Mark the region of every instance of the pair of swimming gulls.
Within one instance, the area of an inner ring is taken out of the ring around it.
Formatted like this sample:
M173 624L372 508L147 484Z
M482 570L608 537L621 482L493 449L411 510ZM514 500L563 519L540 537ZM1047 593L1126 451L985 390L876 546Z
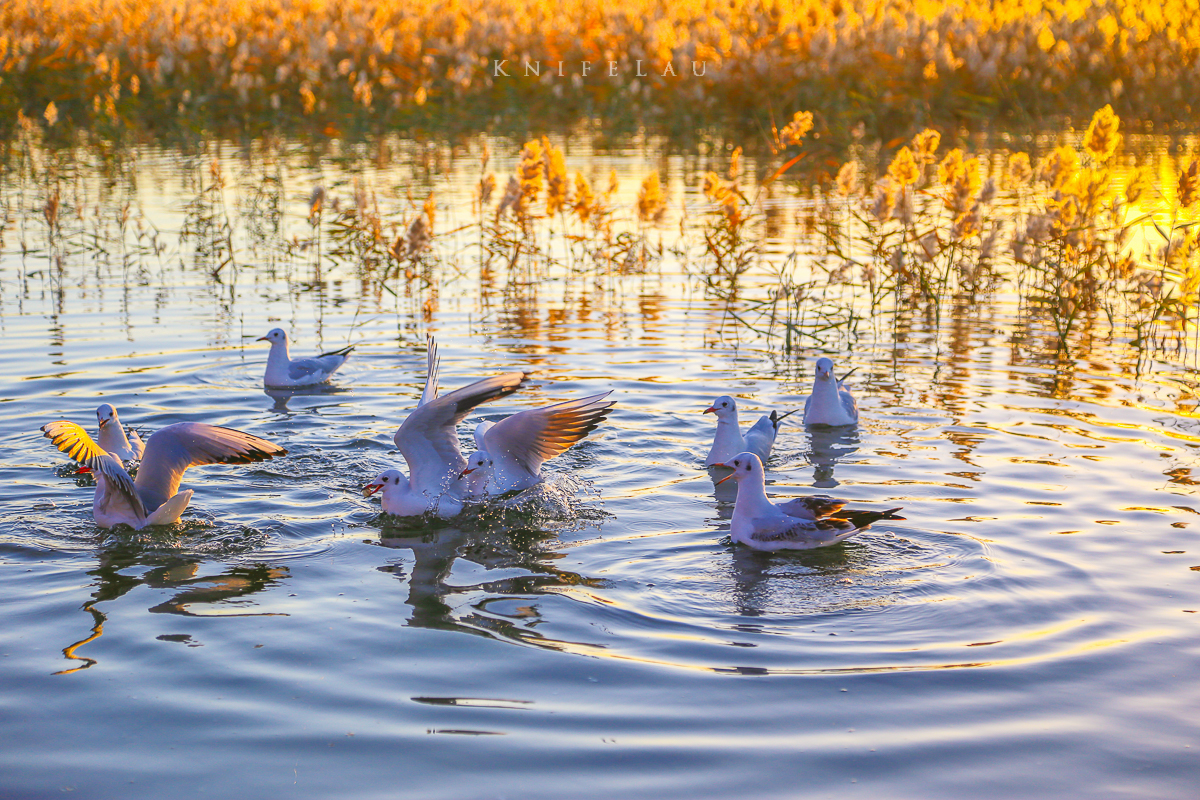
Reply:
M443 517L456 516L469 501L529 488L540 482L542 463L560 454L595 430L616 405L605 393L516 413L498 422L480 422L473 431L477 451L465 458L460 451L456 427L477 405L513 394L526 383L531 373L513 372L486 378L438 397L440 361L436 343L430 336L425 387L416 408L400 426L393 438L409 468L408 476L396 469L384 471L363 489L365 497L379 492L384 512L402 516L432 514ZM126 431L114 407L106 403L97 408L98 443L81 426L64 420L46 424L41 430L57 447L97 476L92 515L99 526L109 528L124 524L136 529L178 522L194 491L178 491L184 472L192 466L259 462L287 454L285 449L252 434L202 423L175 423L155 432L145 443L135 431ZM881 519L903 519L893 512L841 511L846 502L825 496L799 498L776 505L766 498L763 462L772 448L780 423L790 414L764 416L743 435L738 428L736 401L725 395L705 411L717 414L718 430L706 464L733 470L717 484L732 478L740 485L732 523L733 540L759 550L804 549L835 544ZM853 397L833 375L833 363L825 357L818 362L817 383L805 406L805 424L855 424L858 411ZM262 338L273 343L264 383L285 379L296 381L324 373L325 381L346 361L350 348L308 359L289 359L287 333L277 328ZM135 480L122 461L141 460Z

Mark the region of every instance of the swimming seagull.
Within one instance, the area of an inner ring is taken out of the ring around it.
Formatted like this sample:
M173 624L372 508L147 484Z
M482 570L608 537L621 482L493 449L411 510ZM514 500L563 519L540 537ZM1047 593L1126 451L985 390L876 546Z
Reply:
M804 425L844 426L857 424L859 415L856 400L843 383L854 370L850 371L840 379L834 377L834 365L831 359L823 357L817 360L813 392L806 401L804 409Z
M117 411L112 405L106 403L99 406L96 411L98 423L98 446L121 461L132 461L141 459L145 448L145 444L138 433L132 429L126 431L119 418Z
M175 523L186 508L194 490L178 491L182 476L189 467L208 464L234 464L258 462L286 454L286 450L263 439L237 430L193 422L177 423L158 430L146 442L136 480L131 477L117 458L104 451L79 425L64 420L42 426L41 431L62 451L94 473L97 483L93 504L93 514L96 524L105 529L124 524L138 530L153 525L167 525Z
M743 451L754 452L763 462L769 457L780 425L784 419L796 411L790 411L780 416L774 409L769 416L761 416L743 435L739 428L737 406L732 396L720 396L702 413L714 413L717 418L717 428L713 443L706 459L706 466L717 466Z
M467 457L467 467L461 471L461 477L468 477L467 492L472 497L482 496L485 490L495 495L529 488L541 482L540 468L544 462L561 454L596 429L611 411L616 401L605 402L609 392L516 413L496 423L483 422L476 426L474 436L478 450Z
M288 334L280 328L275 328L257 341L268 341L271 346L267 361L264 378L264 385L269 388L288 388L314 385L326 382L346 361L355 346L349 346L311 358L291 359L289 355L289 343Z
M717 483L733 478L739 485L731 525L732 540L756 550L771 551L787 549L810 549L832 545L852 536L879 520L904 520L895 514L901 508L895 508L884 511L842 510L843 501L827 497L798 498L782 504L774 504L766 497L764 468L757 454L743 451L724 465L734 471Z
M418 405L402 423L393 438L408 466L409 476L396 469L386 470L362 489L365 497L381 491L383 512L401 516L413 516L432 512L442 517L451 517L461 512L464 487L458 478L467 465L459 448L456 427L477 405L512 394L528 379L528 373L512 372L483 379L439 397L437 385L440 364L436 344L431 336L427 359L427 377L425 387Z

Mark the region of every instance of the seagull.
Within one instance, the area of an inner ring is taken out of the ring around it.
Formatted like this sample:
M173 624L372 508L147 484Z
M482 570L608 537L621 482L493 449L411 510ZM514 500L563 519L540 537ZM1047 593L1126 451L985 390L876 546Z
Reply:
M836 379L833 372L835 366L830 358L823 357L817 361L813 392L806 401L804 409L804 425L848 426L857 424L858 418L857 402L849 390L844 387L844 382L854 370L852 370L840 379Z
M233 429L192 422L177 423L158 430L146 442L136 480L132 479L118 458L106 452L79 425L66 421L58 421L42 426L41 430L58 448L95 474L97 483L93 504L93 514L96 524L105 529L124 524L138 530L154 525L168 525L177 522L193 495L193 490L178 491L182 476L189 467L214 463L231 464L258 462L287 454L286 450L258 437Z
M596 429L611 411L616 401L605 401L609 392L516 413L496 423L483 422L476 426L474 436L478 451L468 456L466 468L461 471L460 477L468 477L468 496L479 497L487 491L495 495L527 489L541 482L540 468L544 462L561 454Z
M275 328L257 341L268 341L271 346L267 361L264 379L264 385L270 388L289 388L314 385L326 382L345 363L355 346L350 346L311 358L291 359L289 355L289 343L288 334L280 328Z
M749 451L758 455L764 461L769 457L780 425L784 419L796 411L788 412L782 415L773 410L769 416L765 415L759 418L747 431L744 437L739 428L737 406L733 397L725 395L717 398L703 413L714 413L717 418L717 429L713 444L706 459L706 466L718 466L740 452Z
M896 514L900 508L878 511L857 510L841 511L844 501L828 497L799 498L780 504L772 503L766 496L764 469L758 455L743 451L723 465L734 471L717 483L733 478L738 484L738 493L731 524L732 539L753 549L766 551L810 549L832 545L854 535L878 520L905 520Z
M99 406L96 411L99 429L98 434L98 447L121 461L135 461L141 459L145 448L145 444L138 433L132 429L127 432L120 421L117 411L112 405L106 403Z
M512 372L483 379L439 397L437 385L440 365L436 343L431 336L427 356L427 378L421 399L396 432L393 439L408 465L409 476L396 469L386 470L362 489L366 498L380 491L384 513L402 516L413 516L432 513L442 517L451 517L461 512L464 486L457 480L467 465L459 448L456 427L477 405L514 393L528 378L530 373Z

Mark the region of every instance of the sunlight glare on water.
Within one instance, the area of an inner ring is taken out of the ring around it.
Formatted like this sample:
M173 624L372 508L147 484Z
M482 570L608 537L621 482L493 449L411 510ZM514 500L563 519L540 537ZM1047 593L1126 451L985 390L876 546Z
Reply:
M466 226L480 161L472 150L398 141L385 165L350 149L320 158L291 143L275 161L252 149L222 153L227 214L238 219L233 261L224 265L210 207L197 207L210 159L171 150L140 150L129 164L79 163L77 223L47 250L32 185L6 189L11 216L1 255L0 571L6 590L0 673L7 694L0 788L25 797L70 791L92 796L295 794L313 796L532 797L580 796L793 797L800 780L850 797L1082 796L1188 797L1196 781L1197 549L1193 470L1200 438L1189 370L1167 361L1149 361L1119 342L1095 341L1087 354L1067 358L1039 346L1009 297L958 310L939 326L918 314L879 318L792 357L731 318L671 252L640 272L481 270L469 241L450 238L431 274L386 282L357 270L329 239L313 244L307 214L313 185L345 207L359 190L389 209L415 208L435 187L440 231ZM478 409L468 423L612 388L618 407L600 430L548 465L551 480L523 503L436 522L389 519L359 489L383 469L403 464L390 437L422 392L426 332L439 337L444 391L507 369L535 373L527 389ZM732 482L716 488L704 465L714 420L700 412L721 393L737 397L744 421L802 404L820 354L851 370L863 418L856 432L784 426L766 474L773 498L828 491L869 509L903 506L903 516L829 549L773 556L731 546ZM92 428L102 400L145 433L182 420L227 425L282 444L288 456L256 465L195 467L184 480L196 493L180 524L167 529L100 531L91 520L92 484L41 436L39 426L62 417ZM357 345L332 387L291 393L261 389L267 329L288 329L297 355ZM619 202L632 203L645 152L571 152L597 176L620 173ZM677 205L702 166L671 158L664 182ZM133 208L120 253L114 208ZM747 275L746 296L769 283Z

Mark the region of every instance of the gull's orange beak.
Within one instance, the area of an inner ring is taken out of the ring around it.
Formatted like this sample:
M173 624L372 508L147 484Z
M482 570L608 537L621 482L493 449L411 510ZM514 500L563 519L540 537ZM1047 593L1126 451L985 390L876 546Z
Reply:
M733 477L735 473L731 473L718 481L715 485L719 485L723 483ZM719 465L713 465L716 466L720 466L725 467L724 463Z
M256 341L269 341L268 337L264 336L263 337L259 337Z
M92 469L86 466L78 468L78 474L88 474L92 473Z
M716 408L712 406L711 406L707 408L701 413L714 413L716 412Z
M461 472L459 478L463 477L468 475L473 472L475 468L468 467Z
M98 421L98 426L101 430L107 424L111 421L108 419L102 419Z
M375 483L369 484L363 487L362 492L364 497L370 497L382 488L382 484Z

